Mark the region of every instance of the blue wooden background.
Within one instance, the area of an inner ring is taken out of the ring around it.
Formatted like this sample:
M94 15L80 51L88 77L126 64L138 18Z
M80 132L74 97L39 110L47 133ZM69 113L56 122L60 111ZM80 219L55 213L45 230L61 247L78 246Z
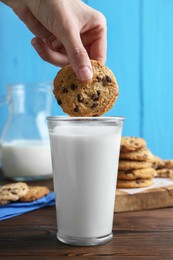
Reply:
M120 91L120 95L118 100L114 107L107 113L110 115L125 116L126 120L123 132L123 135L130 135L143 137L147 140L148 146L155 154L164 158L173 158L173 77L173 0L109 0L105 1L95 0L87 0L86 3L100 11L106 16L108 28L108 48L107 65L112 69L116 76L119 83ZM0 95L6 94L6 85L10 83L27 82L39 82L52 80L59 69L41 60L37 55L30 43L33 36L11 10L0 2ZM53 101L52 114L57 115L62 114L60 108ZM6 116L5 110L1 110L0 117L0 129Z

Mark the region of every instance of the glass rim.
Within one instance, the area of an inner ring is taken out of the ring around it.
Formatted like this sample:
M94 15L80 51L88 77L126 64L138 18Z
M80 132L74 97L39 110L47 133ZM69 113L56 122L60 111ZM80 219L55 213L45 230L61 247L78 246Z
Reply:
M53 83L52 81L46 81L44 82L27 82L11 83L7 84L6 88L11 91L12 90L16 90L25 89L27 87L37 86L37 88L35 88L36 90L41 89L45 89L45 85L48 89L52 89ZM33 88L30 89L33 90Z
M58 122L59 121L70 122L79 121L77 122L83 121L87 122L88 121L92 121L109 122L114 122L118 121L122 122L127 118L120 116L108 116L92 117L78 117L62 116L48 116L47 115L46 120L50 122L50 121L54 121Z

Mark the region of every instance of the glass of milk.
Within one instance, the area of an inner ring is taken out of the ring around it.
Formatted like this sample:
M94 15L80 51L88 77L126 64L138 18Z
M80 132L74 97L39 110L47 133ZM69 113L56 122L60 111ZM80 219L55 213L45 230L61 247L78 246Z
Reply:
M52 177L52 171L51 158L48 128L47 130L46 116L50 115L51 111L52 95L52 83L30 83L28 84L21 84L9 85L7 88L7 95L5 99L9 111L7 119L4 125L1 137L1 151L2 169L5 177L18 181L26 181L49 178ZM1 101L0 105L2 105Z
M68 244L84 246L97 245L103 244L111 240L112 236L112 231L117 174L121 136L124 118L118 117L47 117L49 130L51 151L54 182L54 189L56 196L56 203L57 225L58 230L57 237L60 241Z

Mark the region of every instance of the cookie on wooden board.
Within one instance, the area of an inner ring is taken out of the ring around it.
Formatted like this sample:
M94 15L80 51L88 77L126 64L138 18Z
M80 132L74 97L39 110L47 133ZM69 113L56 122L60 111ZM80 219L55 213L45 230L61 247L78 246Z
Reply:
M145 147L143 148L142 148L138 150L130 152L121 152L120 155L120 159L126 160L139 161L145 161L149 160L153 158L153 156L149 149Z
M130 180L141 179L150 179L154 178L157 174L156 170L154 168L148 167L150 168L139 169L135 170L123 171L118 171L118 179Z
M144 179L128 180L124 180L118 179L117 182L117 188L139 188L151 186L154 183L152 179Z
M121 138L121 142L120 151L123 152L130 152L138 150L142 148L146 147L146 141L142 138L138 137L134 137L126 136Z
M85 116L86 117L101 116L111 108L114 104L118 97L118 85L115 77L112 71L107 67L100 62L92 60L91 63L92 64L93 76L92 80L88 82L82 82L78 79L71 66L72 65L67 65L60 70L54 80L54 89L53 91L58 104L60 105L64 112L71 116L77 117L81 116L81 117Z
M164 164L164 168L171 169L173 169L173 160L171 159L169 160L163 160Z
M156 177L161 178L173 178L173 169L168 169L164 168L162 169L158 169L156 170L157 174Z
M2 186L0 189L0 205L4 205L18 200L28 192L29 188L27 184L23 182L19 182L17 183L7 184Z
M124 160L120 160L119 163L118 170L125 171L131 170L140 169L151 167L151 165L152 165L150 161L132 161Z
M151 163L153 168L158 169L160 169L165 168L165 164L163 160L157 156L153 155L154 156L150 159L149 160Z
M43 196L47 195L50 191L47 187L43 186L29 186L29 190L28 191L25 195L20 198L21 202L22 201L28 202L36 200L43 197Z

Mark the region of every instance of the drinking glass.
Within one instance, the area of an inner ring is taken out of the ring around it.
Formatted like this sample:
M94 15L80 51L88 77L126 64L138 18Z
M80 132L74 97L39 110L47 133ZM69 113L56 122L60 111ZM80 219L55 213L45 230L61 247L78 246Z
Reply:
M87 246L104 244L112 239L112 230L117 174L121 136L124 118L116 117L47 117L50 141L52 160L54 185L54 189L56 197L57 233L57 238L62 242L73 245Z

